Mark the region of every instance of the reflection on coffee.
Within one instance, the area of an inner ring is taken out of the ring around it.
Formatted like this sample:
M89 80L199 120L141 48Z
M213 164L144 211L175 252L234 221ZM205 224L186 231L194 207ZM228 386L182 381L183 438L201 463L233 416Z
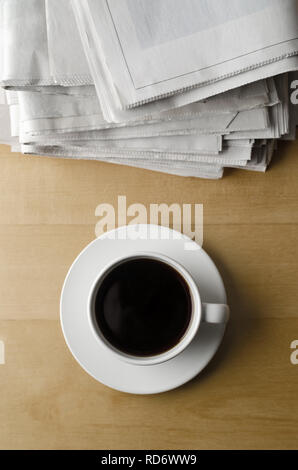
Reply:
M176 345L187 330L191 317L191 298L188 286L183 278L175 269L164 262L146 257L128 260L115 267L106 275L97 292L95 299L95 319L100 330L109 343L124 353L139 356L146 356L157 355L170 349Z

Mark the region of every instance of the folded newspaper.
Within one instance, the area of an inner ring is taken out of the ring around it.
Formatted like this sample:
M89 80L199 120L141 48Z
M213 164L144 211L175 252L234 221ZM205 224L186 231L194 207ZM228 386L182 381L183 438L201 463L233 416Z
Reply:
M0 117L1 121L0 142L11 146L12 151L51 157L98 160L179 175L218 179L222 177L224 168L229 167L264 172L270 162L278 138L294 139L298 113L289 96L298 86L298 0L167 0L29 0L0 0Z

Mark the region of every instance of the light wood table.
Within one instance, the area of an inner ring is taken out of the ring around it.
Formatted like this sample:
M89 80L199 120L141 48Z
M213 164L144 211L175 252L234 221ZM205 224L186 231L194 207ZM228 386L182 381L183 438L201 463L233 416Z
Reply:
M0 146L0 174L1 186L0 209L0 340L4 342L6 361L0 368L0 449L137 449L298 448L298 366L290 362L290 343L298 337L298 142L281 143L270 170L265 174L229 170L222 181L188 179L108 164L23 156L10 153L8 147ZM215 260L224 278L232 311L232 317L223 343L215 358L202 374L185 386L167 393L150 396L136 396L114 391L98 383L84 372L72 357L63 339L59 321L59 299L61 286L70 264L83 247L95 237L95 207L104 201L116 205L118 195L127 195L127 203L204 203L204 248Z

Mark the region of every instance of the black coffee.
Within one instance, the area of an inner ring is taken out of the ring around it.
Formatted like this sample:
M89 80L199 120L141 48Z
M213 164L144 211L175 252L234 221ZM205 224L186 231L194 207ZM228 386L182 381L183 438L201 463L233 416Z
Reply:
M123 352L133 355L142 356L156 355L168 350L177 344L186 331L191 317L191 299L189 289L185 281L177 271L162 261L146 258L138 258L124 262L113 269L107 274L99 288L95 298L95 317L98 325L105 338L115 347Z

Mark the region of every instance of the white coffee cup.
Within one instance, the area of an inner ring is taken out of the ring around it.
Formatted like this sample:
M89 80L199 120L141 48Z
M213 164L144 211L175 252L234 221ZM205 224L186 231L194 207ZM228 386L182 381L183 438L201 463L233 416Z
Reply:
M91 288L88 300L88 313L89 323L96 339L102 346L121 360L136 365L152 365L164 362L173 358L182 352L191 342L197 333L202 322L214 323L215 324L227 322L229 317L229 308L227 304L209 303L202 303L198 287L191 275L186 269L174 260L162 254L157 253L140 252L136 254L119 258L108 265L99 273ZM175 269L182 277L188 286L192 304L190 321L186 331L177 344L170 349L154 356L138 356L127 354L119 350L108 341L100 329L95 317L95 299L98 291L105 277L115 268L121 264L139 258L145 258L157 260L166 264Z

